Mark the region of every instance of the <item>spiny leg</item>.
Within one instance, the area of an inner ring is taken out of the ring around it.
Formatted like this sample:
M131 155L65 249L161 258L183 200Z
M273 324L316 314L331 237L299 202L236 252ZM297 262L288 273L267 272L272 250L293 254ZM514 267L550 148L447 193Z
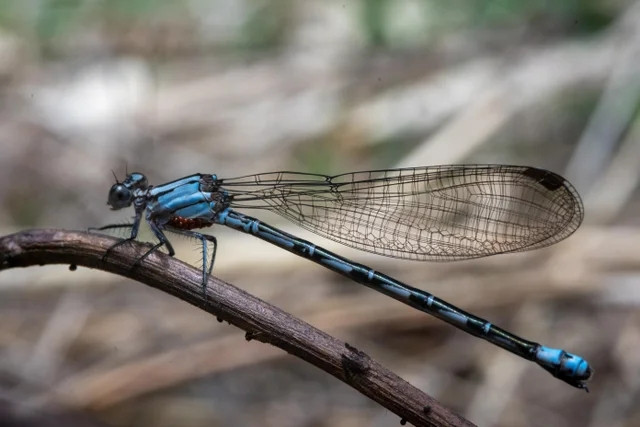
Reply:
M166 230L189 237L193 237L201 241L202 247L203 260L202 261L202 286L203 294L206 298L206 287L208 279L212 271L217 249L217 240L214 236L187 230L183 230L170 227ZM211 263L207 270L207 255L208 251L207 246L207 241L211 242L213 246L213 249L211 257Z
M153 221L149 221L150 227L159 242L153 246L148 250L140 257L136 261L131 268L133 269L139 266L143 260L163 246L167 246L168 256L174 256L175 252L171 244L168 239L162 231L162 228Z
M135 211L135 215L132 223L128 224L110 224L96 229L98 230L102 230L124 228L131 228L130 237L122 240L109 247L103 256L102 261L104 262L109 253L117 247L129 242L133 241L137 236L139 229L143 211L144 211L144 205L136 205Z
M133 228L135 224L133 223L127 223L125 224L109 224L104 226L98 227L89 227L88 230L91 231L100 231L109 229L126 228Z
M135 223L128 223L126 224L110 224L105 226L99 227L90 227L87 229L91 232L92 231L100 231L112 229L128 228L133 230L136 225ZM103 263L110 253L115 249L120 246L128 243L134 240L136 236L132 235L117 242L108 248L103 255L101 259Z

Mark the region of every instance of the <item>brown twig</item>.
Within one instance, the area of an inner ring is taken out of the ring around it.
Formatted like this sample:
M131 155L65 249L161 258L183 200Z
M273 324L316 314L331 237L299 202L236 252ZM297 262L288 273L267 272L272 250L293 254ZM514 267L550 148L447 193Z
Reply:
M314 365L339 379L398 415L402 420L417 425L441 426L446 425L472 425L469 421L445 408L437 401L414 387L372 359L363 352L327 334L267 303L225 282L213 277L209 279L206 296L202 293L200 271L176 259L157 252L147 258L143 263L132 269L134 262L149 248L138 242L118 247L103 258L105 253L116 241L111 237L83 232L44 229L25 231L0 238L0 270L16 267L50 264L82 265L111 272L134 279L184 300L246 331L247 338L276 346Z

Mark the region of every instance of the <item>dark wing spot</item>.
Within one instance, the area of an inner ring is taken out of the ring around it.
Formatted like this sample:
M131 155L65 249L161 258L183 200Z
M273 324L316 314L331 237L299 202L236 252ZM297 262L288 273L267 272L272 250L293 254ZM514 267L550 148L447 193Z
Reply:
M552 172L546 170L530 167L523 171L522 175L529 177L533 179L542 185L547 189L551 191L554 191L564 186L565 179L561 176Z

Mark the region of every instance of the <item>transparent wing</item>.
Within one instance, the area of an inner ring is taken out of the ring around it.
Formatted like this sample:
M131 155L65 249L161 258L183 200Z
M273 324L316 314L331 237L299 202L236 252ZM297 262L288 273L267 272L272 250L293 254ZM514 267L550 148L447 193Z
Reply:
M481 257L501 253L527 250L547 246L566 238L576 230L583 218L583 207L578 194L571 184L562 177L549 171L528 167L496 165L459 165L356 172L332 176L288 172L275 172L222 180L222 186L232 197L231 206L239 210L268 209L313 232L351 247L391 257L419 260L451 260Z

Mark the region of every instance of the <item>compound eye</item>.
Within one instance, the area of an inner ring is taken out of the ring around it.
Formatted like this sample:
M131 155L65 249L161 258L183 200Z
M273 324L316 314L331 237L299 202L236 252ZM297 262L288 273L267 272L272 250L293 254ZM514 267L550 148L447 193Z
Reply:
M111 206L111 208L115 210L130 206L133 198L132 193L128 188L121 184L114 184L110 190L107 204Z

